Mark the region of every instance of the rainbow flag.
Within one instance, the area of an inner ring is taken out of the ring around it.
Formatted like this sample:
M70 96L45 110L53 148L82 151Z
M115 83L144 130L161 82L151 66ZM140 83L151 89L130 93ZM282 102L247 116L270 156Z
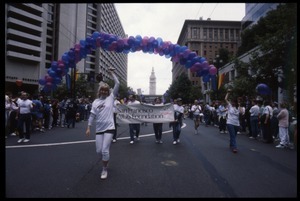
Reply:
M219 75L218 80L218 90L220 88L223 82L225 77L225 73L221 73L223 74Z

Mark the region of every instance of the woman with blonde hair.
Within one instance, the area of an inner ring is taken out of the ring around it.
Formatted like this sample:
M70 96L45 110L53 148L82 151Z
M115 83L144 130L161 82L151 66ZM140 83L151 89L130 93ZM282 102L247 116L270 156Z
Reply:
M86 136L90 136L90 128L95 120L96 124L96 140L95 138L96 146L96 153L101 155L102 161L103 166L101 175L101 179L106 179L108 174L107 170L108 164L110 157L110 147L114 132L115 132L115 127L113 114L114 102L116 96L117 96L119 88L119 84L120 84L118 79L114 73L114 68L109 68L108 71L112 76L114 80L114 87L112 91L108 84L104 82L100 81L98 91L98 98L93 101L91 109L86 132Z

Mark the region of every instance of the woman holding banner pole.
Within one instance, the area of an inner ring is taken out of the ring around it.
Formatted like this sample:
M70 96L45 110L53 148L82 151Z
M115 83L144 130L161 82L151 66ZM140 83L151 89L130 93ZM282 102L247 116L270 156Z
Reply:
M131 123L130 125L129 123L130 139L130 144L134 144L134 142L135 136L137 141L141 140L140 139L139 137L140 129L140 124L138 123ZM136 96L133 94L132 93L129 97L129 100L127 104L128 105L141 104L140 101L136 100Z
M162 129L163 123L153 123L153 127L155 135L156 141L157 144L161 144L163 143L161 139L162 137ZM153 104L156 105L163 105L162 100L158 97L157 96L154 100Z
M183 123L183 119L184 109L182 105L182 99L177 97L176 104L174 102L174 117L175 121L171 123L171 124L173 128L173 144L175 145L180 142L180 139L179 139L181 132L181 127Z

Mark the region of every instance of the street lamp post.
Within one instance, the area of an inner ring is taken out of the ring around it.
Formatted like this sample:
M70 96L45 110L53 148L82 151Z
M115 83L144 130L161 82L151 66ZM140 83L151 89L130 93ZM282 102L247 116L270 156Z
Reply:
M216 57L213 61L214 64L217 69L217 80L216 78L217 82L216 96L216 100L218 100L218 86L219 82L218 84L219 76L220 76L219 73L219 69L221 66L223 62L222 58L221 60L219 56L220 55L216 55Z

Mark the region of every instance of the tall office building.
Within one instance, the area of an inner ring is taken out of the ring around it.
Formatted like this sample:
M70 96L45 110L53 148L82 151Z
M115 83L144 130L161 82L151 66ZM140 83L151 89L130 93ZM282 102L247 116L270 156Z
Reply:
M149 87L149 95L156 95L156 78L154 70L154 68L152 68L152 71L150 76Z
M213 64L214 60L218 59L219 51L222 47L223 48L227 49L230 55L233 56L235 55L237 51L241 41L241 21L222 21L212 20L209 18L206 20L185 20L184 24L179 37L177 44L182 46L186 46L192 51L196 52L198 56L205 57L209 64ZM209 94L205 93L211 88L211 83L205 83L202 81L202 77L198 77L196 73L193 73L188 69L178 63L173 62L172 71L172 80L175 81L180 74L185 73L191 81L193 86L201 87L202 94L204 95L204 102L210 102Z
M39 92L42 86L38 82L40 78L44 78L51 66L52 61L57 61L62 59L62 55L67 52L82 40L84 40L92 35L95 31L108 33L116 35L122 38L126 37L125 33L115 8L114 4L106 3L102 4L98 3L63 4L43 3L13 3L5 5L5 90L15 93L19 90L16 84L16 80L22 80L23 84L22 89L32 94ZM87 75L91 78L96 78L94 77L101 72L105 80L111 79L107 72L107 68L110 66L116 67L116 73L121 82L127 83L127 55L108 51L99 48L86 55L88 56L76 64L77 73ZM95 93L97 84L91 84L91 93Z
M245 6L245 15L242 20L242 30L249 28L257 23L260 18L265 16L270 10L273 10L277 8L277 6L281 3L246 3Z

